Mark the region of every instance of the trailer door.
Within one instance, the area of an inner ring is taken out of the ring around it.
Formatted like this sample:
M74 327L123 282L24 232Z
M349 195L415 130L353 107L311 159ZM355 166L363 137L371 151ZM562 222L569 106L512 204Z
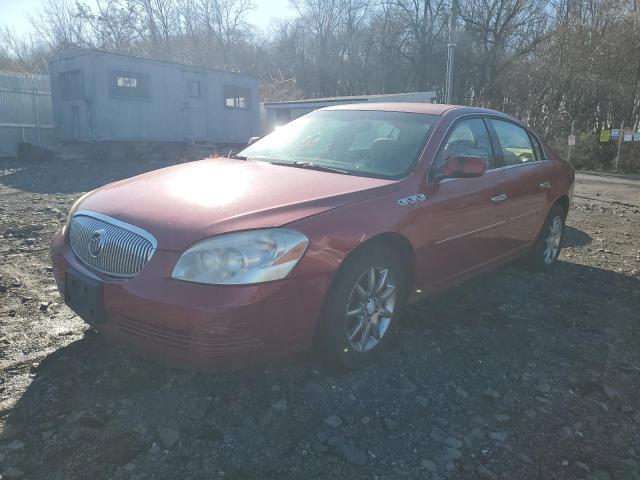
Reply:
M185 138L192 141L203 141L207 139L206 91L206 78L204 74L191 72L183 72L185 99L183 110L185 114Z

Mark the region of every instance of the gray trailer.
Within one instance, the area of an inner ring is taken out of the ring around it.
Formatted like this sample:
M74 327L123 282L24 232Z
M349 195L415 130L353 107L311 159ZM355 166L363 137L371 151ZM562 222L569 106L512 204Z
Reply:
M126 157L134 153L151 152L172 155L180 152L223 151L242 145L259 133L259 80L255 77L244 74L207 69L194 66L154 60L91 49L76 49L59 54L50 64L54 116L60 142L91 145L95 151L111 156Z

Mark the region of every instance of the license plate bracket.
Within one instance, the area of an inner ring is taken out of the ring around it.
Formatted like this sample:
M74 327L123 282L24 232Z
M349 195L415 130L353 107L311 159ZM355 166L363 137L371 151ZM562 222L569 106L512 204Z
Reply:
M65 277L65 302L73 311L90 325L97 325L105 322L106 318L104 306L103 302L102 287L99 282L72 270L67 270Z

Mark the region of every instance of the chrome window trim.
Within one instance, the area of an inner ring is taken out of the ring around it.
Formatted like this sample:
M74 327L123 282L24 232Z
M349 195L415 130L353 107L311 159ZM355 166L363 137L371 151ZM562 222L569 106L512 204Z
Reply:
M526 162L520 164L508 165L488 170L485 171L485 175L515 168L525 167L547 163L551 163L551 160L538 160L540 161ZM437 183L440 184L458 180L463 180L463 178L446 178Z

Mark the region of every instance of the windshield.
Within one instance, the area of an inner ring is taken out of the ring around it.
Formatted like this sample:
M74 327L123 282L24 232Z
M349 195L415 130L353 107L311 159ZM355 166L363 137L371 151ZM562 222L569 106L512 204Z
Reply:
M378 111L326 110L312 112L283 126L239 152L239 156L254 160L265 161L296 166L324 167L356 175L394 179L406 176L413 167L438 116L424 114Z

